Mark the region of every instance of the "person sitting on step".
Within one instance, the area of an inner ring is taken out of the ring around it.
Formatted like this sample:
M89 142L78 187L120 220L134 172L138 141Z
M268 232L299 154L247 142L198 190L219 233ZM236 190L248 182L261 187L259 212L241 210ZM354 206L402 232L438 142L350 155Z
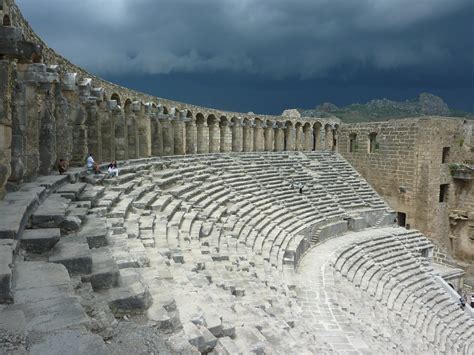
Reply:
M92 153L90 153L87 159L87 170L96 174L97 174L101 173L99 164L95 162L94 158Z
M117 176L119 175L119 169L118 169L116 160L113 160L108 166L108 173L110 177Z
M66 172L68 168L68 164L66 160L62 159L59 159L58 166L58 170L60 174L61 175Z

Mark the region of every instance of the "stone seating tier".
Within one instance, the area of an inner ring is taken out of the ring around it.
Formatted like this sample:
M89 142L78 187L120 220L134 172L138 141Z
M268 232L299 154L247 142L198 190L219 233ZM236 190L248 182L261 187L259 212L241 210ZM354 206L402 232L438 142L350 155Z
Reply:
M103 186L80 185L63 187L52 183L50 193L39 192L36 203L40 208L32 208L25 225L34 221L36 227L48 227L51 231L44 235L28 231L22 244L28 257L47 248L51 262L46 264L64 268L74 275L108 306L107 311L116 316L146 312L150 323L173 334L169 339L181 344L181 350L237 352L316 352L405 350L426 353L438 346L461 352L468 348L472 328L464 324L465 318L431 277L423 258L431 244L416 232L395 228L387 234L381 227L388 219L376 211L391 212L386 205L346 162L336 155L326 152L313 154L264 152L226 155L199 155L180 158L169 157L140 162L136 172L131 161L119 180L103 181ZM366 237L344 236L330 239L307 251L314 237L329 222L346 223L348 211L354 219L358 214L375 213L363 227L380 227L368 230ZM317 253L327 287L308 289L308 280L319 279L318 273L302 278L308 254ZM410 322L423 338L408 342L409 335L401 322ZM53 216L76 217L77 230L61 228L61 219ZM306 183L303 194L289 188L291 181ZM341 295L368 292L368 296L358 295L359 306ZM54 218L46 220L41 211L44 202ZM379 302L382 306L369 316L359 310L376 308ZM98 339L86 331L82 339ZM78 323L90 321L82 316L77 317ZM375 264L384 266L377 274ZM10 254L18 247L10 245ZM323 246L332 253L317 249ZM426 313L428 306L435 315ZM297 295L313 295L304 299Z

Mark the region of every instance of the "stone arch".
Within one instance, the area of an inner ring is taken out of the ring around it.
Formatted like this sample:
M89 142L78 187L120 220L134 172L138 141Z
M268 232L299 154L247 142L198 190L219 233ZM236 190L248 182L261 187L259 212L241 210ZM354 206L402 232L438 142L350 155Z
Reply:
M367 144L368 149L368 153L375 153L376 151L379 147L379 145L377 141L377 132L373 131L372 132L368 134L368 146Z
M197 138L197 153L200 154L208 153L209 151L209 129L208 131L207 121L202 113L197 113L196 116Z
M320 122L315 122L313 125L313 141L312 150L315 151L318 149L318 145L320 144L320 140L321 128L322 126Z
M116 101L118 106L121 106L121 101L120 97L117 93L113 93L111 96L111 100L115 100Z
M191 118L191 119L193 118L193 114L191 110L187 109L186 112L186 118Z
M353 153L357 151L358 146L357 141L357 134L356 132L352 132L349 134L348 151L349 153Z
M10 15L5 14L3 17L2 24L3 22L3 26L11 26L12 24L11 25L11 20L9 16Z
M170 111L169 112L170 115L175 118L179 118L180 112L179 114L179 110L175 107L171 107Z
M213 114L209 114L207 119L207 123L209 131L209 153L215 153L220 151L220 137L219 122L215 115Z
M331 150L333 151L337 151L338 146L337 145L338 130L339 126L337 123L333 125L332 130L331 129L332 135Z
M166 115L170 114L169 113L169 111L167 107L166 106L162 106L163 110L163 114Z

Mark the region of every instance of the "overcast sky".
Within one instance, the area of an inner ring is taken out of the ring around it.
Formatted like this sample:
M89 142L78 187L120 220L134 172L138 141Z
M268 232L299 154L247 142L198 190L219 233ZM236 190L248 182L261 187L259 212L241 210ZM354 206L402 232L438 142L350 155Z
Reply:
M158 96L200 105L245 112L280 113L284 108L297 107L311 108L326 100L341 105L385 97L398 100L412 98L424 90L442 96L451 107L474 111L474 0L126 0L16 0L19 6L35 31L53 48L73 62L98 75L126 86Z

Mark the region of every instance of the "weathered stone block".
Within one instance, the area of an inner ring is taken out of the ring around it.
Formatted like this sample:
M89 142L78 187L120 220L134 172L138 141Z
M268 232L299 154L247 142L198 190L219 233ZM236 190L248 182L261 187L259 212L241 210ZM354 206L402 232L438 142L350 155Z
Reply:
M119 269L116 263L112 258L110 252L107 248L99 248L91 251L92 255L92 270L91 274L82 276L82 282L90 282L95 292L102 289L108 289L117 286L118 282L119 274Z
M23 232L21 239L21 248L22 248L29 252L38 253L42 253L51 250L56 244L60 238L60 229L56 228L50 229L28 229Z
M133 269L120 269L119 287L108 290L109 307L116 316L126 313L141 313L147 309L148 309L152 302L152 296L150 295L148 287L138 272Z
M91 254L89 248L87 244L71 242L72 243L66 243L60 242L55 247L53 255L48 258L50 262L63 264L67 269L70 274L90 274L92 270L92 259Z
M75 355L88 354L107 355L110 353L101 337L81 330L63 330L51 333L44 337L38 342L32 345L30 349L30 354L34 355L51 354L68 354Z

